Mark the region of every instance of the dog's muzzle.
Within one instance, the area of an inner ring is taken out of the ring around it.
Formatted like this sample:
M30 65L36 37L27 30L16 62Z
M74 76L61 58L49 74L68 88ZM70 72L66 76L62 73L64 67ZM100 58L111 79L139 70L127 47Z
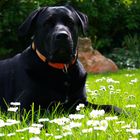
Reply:
M66 63L64 64L70 63L70 62L73 58L75 55L74 49L73 46L73 42L70 34L65 31L59 31L61 32L56 32L53 36L51 41L51 45L52 49L51 53L49 57L50 61L56 63Z

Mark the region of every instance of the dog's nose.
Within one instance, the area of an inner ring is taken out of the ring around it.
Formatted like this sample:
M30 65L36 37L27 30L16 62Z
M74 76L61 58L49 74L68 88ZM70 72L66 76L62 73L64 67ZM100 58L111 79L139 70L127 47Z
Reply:
M56 36L56 39L59 40L64 40L69 38L68 34L65 32L60 32L62 33L58 33Z

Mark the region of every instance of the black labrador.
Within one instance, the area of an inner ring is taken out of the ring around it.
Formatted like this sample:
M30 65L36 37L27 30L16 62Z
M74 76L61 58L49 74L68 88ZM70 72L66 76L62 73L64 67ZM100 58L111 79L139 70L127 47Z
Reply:
M8 104L13 101L14 102L20 102L22 110L24 108L29 110L33 101L36 107L41 106L41 108L48 109L58 103L66 110L73 109L80 103L82 103L86 106L90 106L96 109L104 109L106 113L112 111L117 114L123 113L120 108L110 105L98 105L89 103L86 98L86 91L85 86L86 78L87 74L82 65L77 58L78 56L78 50L77 46L78 34L80 30L84 33L86 32L88 23L88 19L86 15L74 9L70 6L56 6L54 7L44 7L34 11L29 16L23 23L19 28L19 33L20 37L27 39L31 39L31 43L29 47L22 52L23 53L18 54L12 58L0 61L0 105L2 109L6 109L5 101Z

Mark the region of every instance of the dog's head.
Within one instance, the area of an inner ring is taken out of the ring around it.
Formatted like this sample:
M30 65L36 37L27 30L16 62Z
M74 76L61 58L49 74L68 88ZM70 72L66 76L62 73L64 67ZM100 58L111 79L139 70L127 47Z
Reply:
M32 38L33 43L34 42L35 46L42 55L47 58L47 60L53 63L63 63L67 64L71 62L74 58L76 54L76 49L78 37L79 29L81 29L84 34L87 28L88 20L86 15L80 12L75 10L70 6L56 6L54 7L44 7L40 9L36 10L32 13L29 16L20 27L19 30L19 35L23 37L24 38Z

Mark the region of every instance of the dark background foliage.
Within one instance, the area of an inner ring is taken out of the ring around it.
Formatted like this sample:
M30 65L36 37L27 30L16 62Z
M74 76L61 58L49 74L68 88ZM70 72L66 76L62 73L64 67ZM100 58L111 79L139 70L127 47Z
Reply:
M140 20L140 1L138 0L80 0L24 0L1 0L0 3L0 58L2 58L10 54L10 55L18 51L22 50L27 46L23 42L19 41L17 34L18 28L19 26L29 14L29 13L37 8L44 6L55 5L60 5L69 4L88 15L89 19L89 29L86 35L91 38L93 43L93 48L98 49L99 51L113 59L121 68L129 66L134 67L140 67L139 53L135 53L140 51Z

